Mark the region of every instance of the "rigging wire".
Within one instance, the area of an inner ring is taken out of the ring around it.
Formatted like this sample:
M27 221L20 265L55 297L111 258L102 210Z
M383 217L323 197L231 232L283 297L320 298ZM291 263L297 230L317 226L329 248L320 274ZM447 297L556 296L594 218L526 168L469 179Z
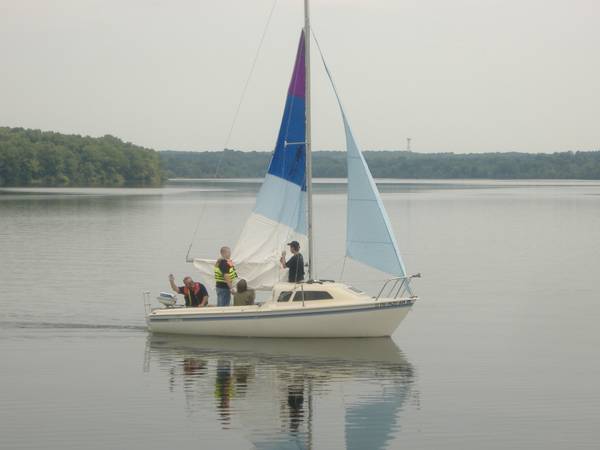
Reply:
M277 4L278 0L274 0L272 5L266 22L257 48L252 62L251 67L245 82L232 122L223 147L226 149L234 130L247 90L258 60L272 17Z
M277 4L279 0L273 0L273 2L269 12L267 20L264 27L247 77L242 90L233 118L232 122L223 146L223 152L219 158L212 178L215 179L217 178L228 146L236 124L242 105L244 101L249 84L253 74L272 18ZM197 221L195 229L186 254L186 262L191 262L190 254L200 226L206 207L206 201L204 201Z
M339 106L341 110L342 116L344 116L344 112L338 92L331 73L325 59L325 57L319 42L315 33L314 27L311 27L311 33L316 45L325 71L328 77L335 96ZM346 253L343 258L341 268L339 281L343 281L346 264L348 257Z
M343 261L340 274L340 281L343 281L343 277L345 269L347 259L347 255L345 255L343 259Z
M316 44L325 71L329 79L338 103L342 111L342 115L345 116L343 107L342 106L339 94L335 84L331 73L325 59L324 54L321 48L313 27L311 27L312 36Z

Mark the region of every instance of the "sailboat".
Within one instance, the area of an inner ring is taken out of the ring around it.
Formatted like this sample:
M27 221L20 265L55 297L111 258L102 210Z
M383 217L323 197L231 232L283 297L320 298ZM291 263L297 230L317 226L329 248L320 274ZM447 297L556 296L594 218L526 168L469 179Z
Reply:
M256 305L198 308L179 308L167 307L151 309L146 316L151 332L222 336L316 338L363 337L391 336L418 298L411 289L411 281L421 274L408 275L387 215L369 168L355 140L329 70L325 67L338 101L346 137L348 175L347 202L346 257L390 275L376 295L372 296L345 283L318 279L315 273L313 235L310 61L311 37L309 2L304 0L305 22L301 34L276 145L253 211L245 224L233 253L233 259L238 274L251 288L270 291L271 295L267 301ZM281 247L292 240L300 242L303 248L308 248L307 281L295 283L284 282L287 272L280 267ZM193 263L206 279L214 279L214 259L191 258Z

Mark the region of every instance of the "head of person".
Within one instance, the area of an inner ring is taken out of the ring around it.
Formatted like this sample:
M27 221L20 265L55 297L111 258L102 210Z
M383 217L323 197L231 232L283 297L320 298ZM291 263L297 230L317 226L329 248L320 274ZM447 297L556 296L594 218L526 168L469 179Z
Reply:
M288 244L292 253L294 254L298 253L300 249L300 245L298 241L292 241L289 243Z
M225 247L221 247L220 252L221 257L225 259L230 259L231 257L231 250L229 247L223 246Z
M194 283L193 279L189 276L186 276L183 280L184 286L189 287L187 288L192 288L194 284Z
M242 279L240 279L237 284L236 287L238 292L241 293L246 291L247 289L247 284L246 280Z

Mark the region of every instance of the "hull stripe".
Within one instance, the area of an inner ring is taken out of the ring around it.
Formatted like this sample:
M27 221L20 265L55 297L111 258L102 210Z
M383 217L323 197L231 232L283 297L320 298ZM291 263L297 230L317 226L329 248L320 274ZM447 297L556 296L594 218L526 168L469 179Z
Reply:
M180 316L174 316L170 317L162 316L149 316L150 322L161 321L193 321L234 320L263 319L290 317L323 315L349 313L369 311L382 309L393 308L410 307L415 302L405 301L402 303L387 303L383 302L375 306L371 306L349 309L318 311L308 311L292 313L268 312L255 314L249 313L242 313L238 315L226 315L229 313L223 313L223 315L213 317L207 316L194 316L190 317Z

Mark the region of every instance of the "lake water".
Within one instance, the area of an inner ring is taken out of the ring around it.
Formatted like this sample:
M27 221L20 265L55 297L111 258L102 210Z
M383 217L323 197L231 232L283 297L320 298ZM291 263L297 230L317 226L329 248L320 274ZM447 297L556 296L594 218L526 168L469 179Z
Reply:
M177 182L163 189L0 189L0 447L4 449L105 449L270 448L549 449L599 448L600 405L600 182L531 182L389 181L379 185L408 269L424 276L413 285L421 298L391 339L317 340L258 340L151 336L144 328L142 292L168 290L168 273L180 278L195 271L184 259L197 222L201 223L191 252L195 256L215 256L220 245L233 244L254 201L258 183L248 180L241 182ZM344 250L345 192L342 184L332 181L318 184L315 197L317 272L321 278L340 278ZM343 279L375 293L383 276L348 262Z

